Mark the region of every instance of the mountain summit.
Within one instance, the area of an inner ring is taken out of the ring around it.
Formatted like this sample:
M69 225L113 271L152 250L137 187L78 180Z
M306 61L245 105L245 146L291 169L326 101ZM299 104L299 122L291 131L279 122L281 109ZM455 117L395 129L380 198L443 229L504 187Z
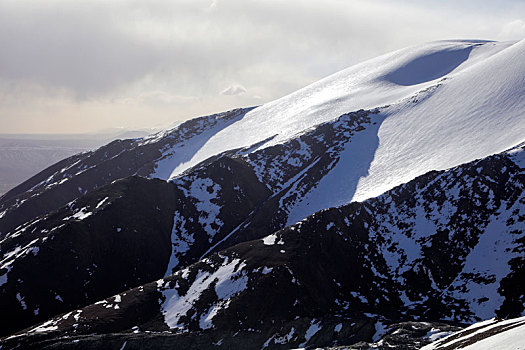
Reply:
M366 348L387 341L401 349L418 348L436 339L432 327L447 335L466 324L494 317L519 317L524 312L525 250L525 41L505 42L455 40L434 42L401 50L353 66L280 99L255 108L243 108L190 120L174 128L144 138L115 141L97 150L72 156L52 166L0 197L0 295L2 346L43 348L140 348L279 348L354 345Z

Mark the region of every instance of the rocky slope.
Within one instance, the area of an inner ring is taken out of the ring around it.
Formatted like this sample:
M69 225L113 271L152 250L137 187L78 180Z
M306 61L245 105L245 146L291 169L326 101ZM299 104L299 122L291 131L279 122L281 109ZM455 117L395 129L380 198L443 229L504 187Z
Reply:
M192 149L198 148L203 143L214 133L228 125L240 119L250 109L238 109L232 111L194 119L184 123L173 129L160 133L156 138L117 140L94 151L87 152L76 155L59 162L46 169L0 197L0 237L20 225L40 215L46 214L91 191L119 179L132 175L147 176L153 172L158 162L176 152L180 157L181 162L185 161L184 155L191 156Z
M133 177L120 180L92 191L57 210L32 220L8 233L0 240L0 247L5 254L0 267L0 285L1 301L11 315L0 320L6 333L69 309L82 306L148 281L164 276L197 261L204 256L225 247L260 237L284 227L287 221L287 208L300 198L301 191L307 191L338 161L343 144L372 124L376 113L361 111L340 116L335 122L324 124L283 144L246 154L244 149L236 150L210 159L170 182ZM155 234L159 244L152 245L150 250L126 249L128 244L134 246ZM116 270L124 275L107 284L93 282L108 280ZM32 298L28 294L41 288L51 291ZM141 264L150 256L157 258L146 267ZM60 265L60 273L49 273L55 270L54 265ZM75 279L63 280L64 276L76 275ZM57 252L63 252L57 262ZM11 211L15 213L23 210L16 208ZM24 308L18 301L24 299ZM70 239L77 234L79 239ZM87 246L85 240L93 242ZM113 242L114 248L107 242Z
M487 318L520 316L524 309L524 167L525 97L525 41L510 43L457 41L432 43L395 52L345 70L286 97L257 108L239 109L188 121L175 128L146 138L116 141L95 151L76 155L54 165L0 197L0 308L0 330L4 346L45 347L123 347L195 347L287 348L297 346L369 345L381 339L402 343L396 333L412 334L408 346L415 348L433 339L421 335L427 321L446 329Z
M252 348L285 348L307 346L330 346L371 341L390 325L412 320L447 321L451 324L471 322L496 314L502 317L516 317L523 312L523 291L518 287L523 285L523 259L525 219L524 193L525 179L525 149L516 149L441 172L431 172L373 199L319 212L298 223L258 240L238 244L178 271L174 274L116 295L84 308L50 320L7 341L7 345L22 341L26 345L67 346L68 342L87 349L98 344L95 340L122 345L125 340L130 348L142 346L145 339L136 335L145 333L149 344L155 348L174 346L201 348L239 347Z

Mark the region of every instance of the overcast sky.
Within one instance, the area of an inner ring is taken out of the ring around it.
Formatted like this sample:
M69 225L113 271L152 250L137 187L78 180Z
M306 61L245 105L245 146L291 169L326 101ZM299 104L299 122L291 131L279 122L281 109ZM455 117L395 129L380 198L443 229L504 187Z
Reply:
M0 133L52 133L85 132L114 127L140 128L166 126L177 121L243 106L259 105L287 94L332 73L374 56L407 46L438 39L469 38L500 40L518 40L525 37L525 0L481 0L410 1L372 0L176 0L48 1L0 0Z

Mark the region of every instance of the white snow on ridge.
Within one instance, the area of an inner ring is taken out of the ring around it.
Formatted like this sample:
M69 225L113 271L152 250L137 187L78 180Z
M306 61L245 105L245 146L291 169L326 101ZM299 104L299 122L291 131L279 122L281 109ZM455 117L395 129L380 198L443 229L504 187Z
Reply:
M487 350L491 349L506 350L513 350L525 348L525 317L512 319L503 321L497 321L493 319L477 323L463 330L453 334L452 336L441 339L422 348L422 350L436 350L448 348L460 348L466 350ZM470 331L476 329L472 334L467 332L464 336L459 336L465 331ZM489 333L499 328L493 335Z
M379 195L395 186L409 181L417 176L432 170L441 170L506 150L525 140L525 39L490 57L466 68L447 80L427 98L419 103L389 107L386 112L390 114L382 124L379 130L379 145L369 169L369 175L361 179L353 199L359 201ZM483 45L497 46L497 43L488 43Z
M456 156L449 160L450 149L461 149L464 143L470 148L469 141L475 134L467 134L464 139L458 139L472 124L474 115L484 119L506 112L512 113L502 125L506 127L516 119L514 112L523 109L523 105L503 106L510 97L520 100L510 94L523 94L522 72L523 42L518 44L471 41L440 41L401 50L367 61L342 71L275 101L268 103L249 112L240 120L219 131L206 142L189 161L176 167L172 173L172 178L201 161L226 150L251 145L278 134L262 147L281 142L310 127L336 118L345 113L360 109L368 109L395 103L437 83L444 76L452 78L444 82L445 88L432 96L419 108L392 108L388 110L389 114L379 131L379 146L370 171L369 180L360 183L353 200L363 200L436 167L446 168L468 160L469 152L461 152L463 157ZM425 163L409 171L405 169L420 160L422 144L425 151L443 147L447 151L435 157L445 157L434 163ZM482 148L470 157L477 157L503 150L498 141L508 146L515 139L514 135L501 141L501 135L495 135L496 144ZM485 127L493 128L491 123L483 122L474 126L473 132L486 131ZM370 188L380 175L385 178L378 187ZM467 114L466 125L461 124L462 114ZM450 133L448 141L444 145L442 137ZM422 120L429 126L420 130ZM500 91L502 84L510 88ZM431 137L437 129L439 137ZM392 148L407 144L401 149ZM433 113L441 113L436 119ZM498 91L502 94L492 94ZM392 161L386 161L391 156Z
M454 49L462 52L469 49L472 45L468 43L448 43L440 42L428 44L422 47L416 47L397 51L365 62L351 67L319 81L280 99L270 102L247 113L243 119L218 133L207 142L192 159L192 163L196 163L205 159L214 154L230 149L247 146L256 143L277 134L279 135L266 145L278 143L310 127L336 118L345 113L360 109L379 107L409 96L420 90L422 86L401 86L390 82L384 76L409 62L423 55L438 52L444 49ZM174 172L182 172L184 168L180 167ZM459 59L464 60L464 54Z
M158 133L148 138L143 139L142 144L145 144L159 141L164 137L169 137L169 134L176 129L181 128L181 133L189 138L171 146L167 146L162 150L162 156L156 160L155 168L149 177L158 178L166 180L175 175L172 174L175 168L183 167L187 169L194 165L191 160L194 155L202 146L209 139L217 132L242 118L246 110L240 110L228 118L222 118L221 114L210 116L206 119L202 118L197 124L199 131L196 135L186 135L191 131L180 125L175 128Z
M298 221L318 209L373 197L429 171L445 169L509 149L525 139L525 40L517 42L495 42L458 40L433 42L396 51L351 67L275 101L260 106L213 134L183 163L172 163L171 179L200 162L223 151L263 143L251 151L280 143L320 123L334 120L343 114L357 110L382 107L375 121L378 125L356 134L345 148L340 163L319 187L319 191L309 193L299 208L290 208L293 221ZM321 189L337 186L341 189L343 184L346 191L330 191L341 195L337 198L323 198ZM355 167L347 165L356 161L360 162L355 176L350 176ZM361 132L373 141L357 142ZM311 209L307 203L317 203Z

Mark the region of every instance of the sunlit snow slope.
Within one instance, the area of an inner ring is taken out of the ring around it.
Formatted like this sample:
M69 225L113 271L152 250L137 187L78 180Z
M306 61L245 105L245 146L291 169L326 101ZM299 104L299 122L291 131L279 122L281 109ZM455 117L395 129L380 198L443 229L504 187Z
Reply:
M473 350L489 350L493 349L504 350L517 350L525 348L525 317L521 317L507 320L500 320L492 319L474 324L467 328L435 342L422 348L422 350L452 350L456 349Z
M173 178L197 163L224 151L247 146L269 139L259 147L266 147L283 141L320 123L332 120L345 113L360 109L380 108L381 124L377 131L378 143L372 151L374 156L351 198L341 198L337 204L373 197L430 170L447 168L507 149L525 140L525 41L516 42L454 41L440 41L400 50L362 63L335 74L285 97L252 110L241 119L224 128L209 138L190 160L174 167L169 177ZM349 143L344 151L356 155L358 144ZM343 169L338 176L343 176L348 169ZM307 196L316 198L315 190ZM323 189L322 181L317 188ZM165 169L167 164L160 164Z

